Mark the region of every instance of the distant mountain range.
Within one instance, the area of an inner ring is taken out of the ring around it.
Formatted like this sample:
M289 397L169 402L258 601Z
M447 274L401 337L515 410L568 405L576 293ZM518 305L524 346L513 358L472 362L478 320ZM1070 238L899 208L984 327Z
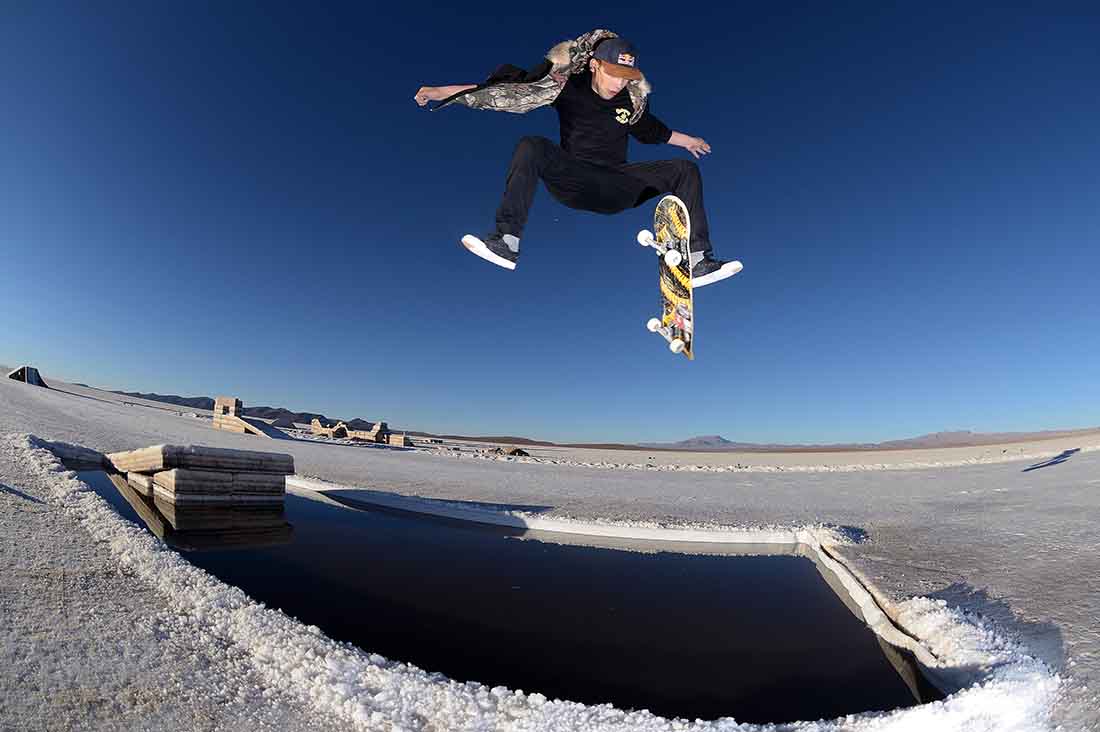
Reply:
M1094 431L1099 427L1079 430L1053 430L1033 432L1013 432L983 433L966 430L944 431L922 435L917 437L873 443L789 444L779 443L751 443L730 441L718 435L700 436L676 442L660 443L642 443L637 446L654 449L721 452L744 451L831 451L937 448L996 444L1054 437Z
M676 442L664 443L639 443L640 447L664 448L702 450L729 450L752 446L752 443L741 443L730 441L719 435L707 435L694 437Z
M251 407L246 406L243 411L245 416L303 424L309 424L315 417L325 423L339 420L329 420L324 414L304 412L293 412L284 408L277 408L265 406ZM198 409L210 411L214 409L215 399L208 397L184 397L173 395L163 395L152 393L128 392L111 389L112 393L187 407L193 409ZM365 420L357 418L352 420L344 420L352 429L369 429L369 423Z

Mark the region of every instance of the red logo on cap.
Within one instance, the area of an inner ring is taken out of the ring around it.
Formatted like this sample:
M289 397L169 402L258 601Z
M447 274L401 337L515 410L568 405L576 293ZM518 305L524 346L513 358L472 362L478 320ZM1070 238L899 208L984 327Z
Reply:
M626 53L620 53L618 56L618 64L633 67L635 63L635 59L634 56Z

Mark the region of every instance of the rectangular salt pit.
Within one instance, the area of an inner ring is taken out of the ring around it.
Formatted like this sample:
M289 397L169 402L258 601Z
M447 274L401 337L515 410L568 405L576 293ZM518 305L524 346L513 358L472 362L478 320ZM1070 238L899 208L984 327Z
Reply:
M572 546L536 540L531 532L472 526L350 508L316 495L291 493L286 496L285 517L293 526L293 540L284 545L188 553L187 559L262 602L321 629L335 639L463 681L473 681L592 704L604 703L688 719L730 716L742 722L790 722L907 706L938 697L905 654L886 646L850 613L811 561L791 551L790 556L724 556L681 553L619 541L623 548ZM125 516L141 524L146 521L101 472L80 475Z

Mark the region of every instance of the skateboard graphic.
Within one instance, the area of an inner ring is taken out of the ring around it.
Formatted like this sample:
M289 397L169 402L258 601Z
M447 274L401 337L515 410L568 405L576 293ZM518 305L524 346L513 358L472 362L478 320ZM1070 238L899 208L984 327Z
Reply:
M644 247L653 247L658 255L659 286L661 297L661 317L649 319L647 329L664 337L672 353L681 353L690 360L694 360L694 320L690 249L690 219L686 205L675 195L666 195L658 203L655 209L653 231L643 230L638 233L636 241Z

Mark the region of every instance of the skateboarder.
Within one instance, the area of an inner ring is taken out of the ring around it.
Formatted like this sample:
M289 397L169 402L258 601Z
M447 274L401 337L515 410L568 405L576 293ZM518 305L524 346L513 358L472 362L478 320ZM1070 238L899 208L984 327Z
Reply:
M692 160L669 160L632 164L627 162L628 134L644 144L670 144L682 147L698 158L712 151L704 139L671 130L647 109L649 85L637 67L638 54L632 44L607 30L595 30L573 41L562 42L549 51L544 62L530 72L511 65L502 66L482 85L423 86L414 97L420 107L437 100L436 110L455 102L474 108L522 113L549 104L558 111L560 127L560 146L545 137L528 136L521 138L514 152L494 230L481 238L467 234L461 241L474 254L506 269L515 269L519 254L519 243L540 177L558 202L575 209L611 214L632 208L664 193L673 193L687 204L691 221L692 287L705 286L737 273L739 264L713 258L703 200L700 171Z

